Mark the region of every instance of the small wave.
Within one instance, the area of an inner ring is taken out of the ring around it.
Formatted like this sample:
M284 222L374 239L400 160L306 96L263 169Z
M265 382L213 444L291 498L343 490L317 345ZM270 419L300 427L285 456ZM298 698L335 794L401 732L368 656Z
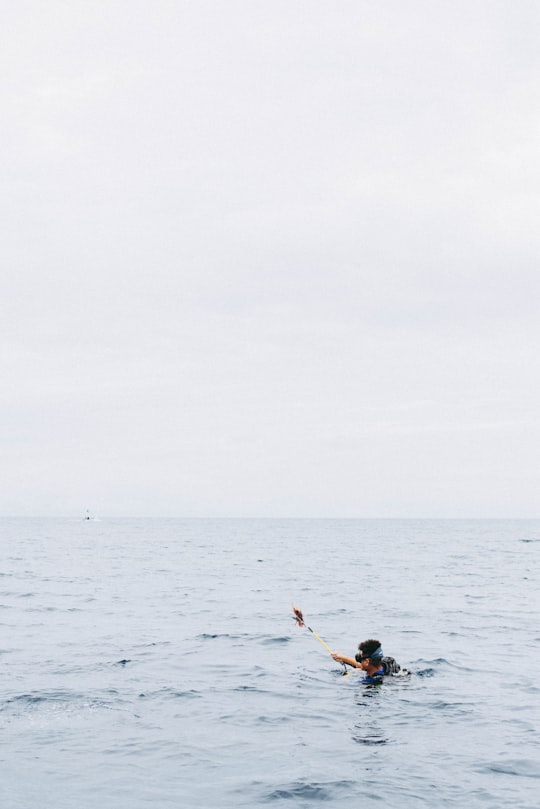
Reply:
M445 658L440 657L442 658L436 658L431 660L425 661L426 663L439 666L440 665L450 665L449 661Z
M267 797L268 801L274 800L293 799L301 798L309 800L321 800L323 801L330 800L330 793L325 787L312 784L306 785L293 786L289 788L273 790Z
M254 637L245 633L233 634L235 633L202 633L194 637L197 640L212 640L222 638L237 640Z
M539 686L534 684L529 684L531 685L526 685L522 686L523 690L527 693L534 694L540 693L540 688Z
M438 658L431 660L424 660L420 659L412 662L420 668L414 668L413 672L419 674L424 671L435 672L446 669L468 672L473 671L473 668L459 664L454 661L450 661L444 658ZM431 674L421 674L421 676L434 676Z
M490 772L535 778L540 778L540 763L527 759L521 760L511 760L486 763L479 771L486 772Z
M471 705L467 703L458 703L460 702L453 703L442 700L437 700L425 706L429 709L436 711L450 711L462 715L469 715L473 709Z
M193 689L182 691L170 688L165 688L155 692L149 692L139 693L138 697L142 699L152 699L157 697L169 699L197 699L201 697L201 693Z
M146 649L154 647L169 646L173 643L170 641L154 641L152 642L137 644L131 648L138 649Z
M248 685L239 685L231 690L236 691L246 692L247 691L251 692L264 693L270 693L265 689L261 689L257 687Z
M359 744L362 744L370 746L373 745L383 745L388 743L388 740L386 738L373 734L375 735L369 736L359 736L361 735L352 736L353 741Z
M85 710L109 709L122 701L114 690L105 691L106 697L100 697L69 691L52 691L32 692L15 695L5 700L0 706L0 713L5 713L9 715L21 716L36 712L44 714L76 713Z
M6 706L16 704L25 704L32 705L47 701L56 702L60 699L58 694L47 695L25 694L20 694L6 700L4 704Z
M278 788L267 794L263 799L268 802L275 800L295 800L299 799L311 801L326 801L331 800L339 796L338 793L346 789L349 791L353 783L349 781L336 781L327 783L306 783L298 782Z
M287 636L282 636L280 637L266 637L261 640L261 643L266 645L279 644L290 643L291 638Z
M270 716L260 715L255 719L255 724L272 725L278 725L286 723L293 721L292 717L285 715L274 716Z

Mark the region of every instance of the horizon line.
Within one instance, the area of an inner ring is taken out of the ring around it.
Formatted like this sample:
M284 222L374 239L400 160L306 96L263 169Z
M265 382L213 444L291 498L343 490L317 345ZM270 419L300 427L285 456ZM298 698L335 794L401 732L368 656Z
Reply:
M145 520L271 520L327 520L366 520L377 521L384 520L417 521L440 520L539 520L540 516L517 516L513 515L503 516L360 516L341 515L337 516L311 516L307 515L301 516L297 515L293 516L245 515L114 515L107 514L101 515L96 514L88 517L71 514L41 515L37 514L0 514L0 519L71 519L79 521L97 521L122 519Z

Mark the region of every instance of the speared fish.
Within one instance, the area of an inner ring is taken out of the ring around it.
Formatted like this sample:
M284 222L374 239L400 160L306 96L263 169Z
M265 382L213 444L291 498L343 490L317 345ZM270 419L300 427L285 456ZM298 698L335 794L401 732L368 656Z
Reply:
M332 651L330 648L320 636L309 626L305 623L302 611L293 604L292 603L293 618L297 623L299 627L305 626L310 632L327 650L331 655Z

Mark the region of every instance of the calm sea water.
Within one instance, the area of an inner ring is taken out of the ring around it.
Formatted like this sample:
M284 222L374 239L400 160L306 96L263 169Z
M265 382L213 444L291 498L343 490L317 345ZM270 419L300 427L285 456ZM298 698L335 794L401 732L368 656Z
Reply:
M540 551L540 521L186 520L6 520L0 520L0 805L5 809L129 809L182 807L361 806L365 799L408 807L444 807L538 809L540 787L538 566ZM342 671L307 629L298 629L290 616L291 600L301 607L308 624L335 649L353 655L360 640L373 636L413 674L371 689L341 675Z

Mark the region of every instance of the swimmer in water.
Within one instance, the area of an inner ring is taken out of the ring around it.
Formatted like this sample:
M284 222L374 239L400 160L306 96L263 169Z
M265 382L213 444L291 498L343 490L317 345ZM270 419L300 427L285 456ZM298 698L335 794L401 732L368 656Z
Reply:
M368 639L359 644L359 650L354 659L337 652L331 653L333 659L337 662L351 666L353 668L359 668L363 670L366 675L361 682L368 684L381 684L385 676L393 675L399 673L401 668L394 658L389 656L384 656L380 642L375 639Z

